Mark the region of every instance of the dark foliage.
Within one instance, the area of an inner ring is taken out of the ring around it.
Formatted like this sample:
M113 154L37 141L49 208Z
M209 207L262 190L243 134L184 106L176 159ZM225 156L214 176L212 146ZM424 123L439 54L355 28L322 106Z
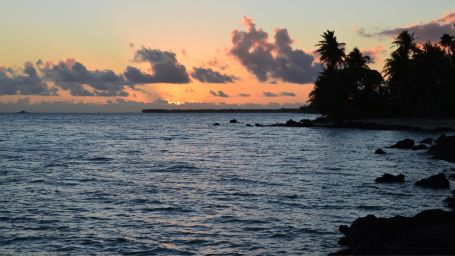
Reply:
M316 81L314 89L310 95L310 106L331 119L336 120L370 117L455 117L455 37L447 34L443 35L440 42L436 44L430 42L423 44L416 43L413 34L407 31L401 32L393 43L395 48L391 55L386 61L383 72L384 78L380 72L370 69L368 65L370 61L369 56L363 56L357 47L351 52L345 55L345 43L339 43L333 31L327 31L322 35L323 40L319 42L317 51L321 56L321 61L324 65L324 69Z

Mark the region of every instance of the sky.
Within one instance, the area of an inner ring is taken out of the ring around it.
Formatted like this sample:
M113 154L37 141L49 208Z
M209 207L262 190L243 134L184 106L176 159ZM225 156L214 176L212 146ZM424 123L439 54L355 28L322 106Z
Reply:
M306 103L321 67L315 50L321 34L328 29L334 30L340 42L346 43L347 52L357 47L374 60L370 67L382 70L384 60L390 52L393 37L403 29L408 29L415 33L418 41L436 41L444 33L455 34L455 4L453 0L412 0L388 1L362 0L191 0L122 0L44 0L38 1L16 0L1 0L0 8L0 112L18 111L24 109L41 112L77 111L134 111L143 107L162 108L201 108L301 106Z

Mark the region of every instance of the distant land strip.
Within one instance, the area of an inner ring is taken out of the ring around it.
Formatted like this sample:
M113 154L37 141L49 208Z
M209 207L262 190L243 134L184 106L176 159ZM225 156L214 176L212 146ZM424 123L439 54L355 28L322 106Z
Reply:
M143 108L142 113L304 113L307 112L303 110L298 108L281 108L279 109L144 109Z

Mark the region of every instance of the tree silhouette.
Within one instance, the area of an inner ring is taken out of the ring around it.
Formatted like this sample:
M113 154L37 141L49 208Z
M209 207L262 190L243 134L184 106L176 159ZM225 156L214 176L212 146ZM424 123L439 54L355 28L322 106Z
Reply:
M339 43L336 36L334 31L328 30L322 34L323 39L316 46L320 47L315 51L321 55L320 61L324 64L326 69L329 70L340 68L344 65L345 49L345 43Z
M395 49L385 63L383 73L387 80L382 77L381 73L369 68L370 58L363 55L359 49L355 48L345 56L345 44L337 41L334 31L327 31L322 35L323 39L317 45L324 68L317 80L314 88L310 95L310 108L318 110L329 118L335 120L368 117L394 117L398 116L403 117L419 116L432 117L455 117L455 36L447 34L443 35L439 43L433 43L417 44L412 33L405 31L401 32L393 43Z

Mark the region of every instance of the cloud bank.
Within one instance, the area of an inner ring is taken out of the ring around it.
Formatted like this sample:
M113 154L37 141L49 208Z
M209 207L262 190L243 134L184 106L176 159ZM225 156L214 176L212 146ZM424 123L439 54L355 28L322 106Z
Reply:
M172 83L176 84L189 83L190 79L185 67L177 61L176 54L169 51L164 51L142 47L141 49L137 50L134 57L134 61L139 63L148 62L153 70L152 74L145 73L134 67L128 66L124 74L125 79L132 84L166 83Z
M320 64L315 62L314 57L310 54L305 53L304 51L292 48L293 42L288 33L287 29L276 29L274 35L274 41L270 43L268 33L261 29L257 29L253 20L245 16L242 21L247 31L233 30L231 37L233 45L230 52L248 71L255 75L258 80L262 82L269 81L270 79L299 84L313 83L321 70Z
M378 32L370 33L366 32L365 29L359 29L358 34L364 37L389 37L394 38L401 32L405 30L412 32L415 36L415 39L419 42L438 42L443 34L455 34L455 29L454 25L455 21L455 11L442 16L441 18L425 23L421 23L413 25L382 30Z
M38 95L49 96L57 94L57 89L49 87L41 78L38 73L34 66L30 63L26 63L22 69L17 71L11 68L0 68L0 95Z
M43 74L43 78L48 81L54 82L56 86L64 90L68 90L72 96L129 96L124 90L125 81L121 75L117 75L111 70L89 70L81 63L72 59L68 59L67 61L62 61L55 65L52 64L40 65L40 68Z

